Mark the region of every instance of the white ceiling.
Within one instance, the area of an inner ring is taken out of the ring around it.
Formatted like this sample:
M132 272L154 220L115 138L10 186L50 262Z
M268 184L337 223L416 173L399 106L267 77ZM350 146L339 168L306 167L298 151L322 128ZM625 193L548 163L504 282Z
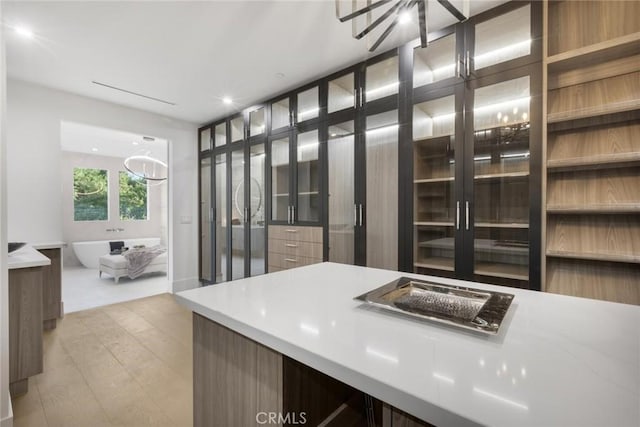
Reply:
M128 132L98 127L65 121L61 123L61 150L66 151L114 157L125 158L134 155L146 155L167 162L168 152L167 140L153 137L153 141L145 140L144 136Z
M38 2L5 0L1 3L6 35L7 76L200 124L219 118L370 57L365 41L351 38L351 24L337 21L334 0L304 0L290 1L246 0L193 2L137 1L125 2L105 1ZM429 29L433 30L454 23L455 19L434 0L429 0ZM175 103L169 105L95 85L93 80ZM471 15L505 2L504 0L470 0ZM391 39L377 50L377 54L417 34L402 34L402 29L396 28ZM21 38L12 28L18 25L29 26L36 36L32 39ZM222 103L223 96L231 96L235 103L230 106ZM454 4L461 10L463 0L453 0Z

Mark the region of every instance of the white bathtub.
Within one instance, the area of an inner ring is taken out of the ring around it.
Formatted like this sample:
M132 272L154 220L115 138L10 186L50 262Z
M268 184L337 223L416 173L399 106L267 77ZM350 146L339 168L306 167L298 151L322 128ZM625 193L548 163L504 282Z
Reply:
M96 241L88 241L72 242L72 246L75 254L78 259L85 268L99 269L99 257L110 253L109 241L124 241L124 246L130 248L136 245L154 246L160 244L160 238L136 238L132 239L119 239Z

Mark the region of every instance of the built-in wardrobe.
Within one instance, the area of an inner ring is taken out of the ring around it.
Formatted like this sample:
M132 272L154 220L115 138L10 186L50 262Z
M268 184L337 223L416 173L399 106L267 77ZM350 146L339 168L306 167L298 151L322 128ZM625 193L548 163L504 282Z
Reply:
M636 243L638 199L633 183L637 181L638 79L639 29L636 21L638 2L570 1L546 2L509 2L456 25L429 34L428 48L411 42L259 104L235 116L215 121L200 129L201 281L213 283L325 261L355 264L634 303L640 303L639 252Z

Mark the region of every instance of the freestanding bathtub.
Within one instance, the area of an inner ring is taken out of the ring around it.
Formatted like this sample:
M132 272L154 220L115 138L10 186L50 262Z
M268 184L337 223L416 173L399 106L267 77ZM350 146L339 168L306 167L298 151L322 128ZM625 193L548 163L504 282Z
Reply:
M119 239L96 241L88 241L72 242L72 246L75 254L78 259L84 267L99 270L99 258L110 253L110 247L109 242L114 241L124 241L124 246L130 248L136 245L154 246L160 244L160 238L136 238L132 239Z

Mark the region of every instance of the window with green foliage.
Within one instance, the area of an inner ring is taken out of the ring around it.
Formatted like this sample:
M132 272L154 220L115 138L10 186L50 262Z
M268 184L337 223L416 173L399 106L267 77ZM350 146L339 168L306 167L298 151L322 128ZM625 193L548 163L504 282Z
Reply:
M146 220L148 217L148 193L146 180L128 172L121 171L119 174L119 208L121 220Z
M74 168L74 221L101 221L108 220L108 171L99 169Z

